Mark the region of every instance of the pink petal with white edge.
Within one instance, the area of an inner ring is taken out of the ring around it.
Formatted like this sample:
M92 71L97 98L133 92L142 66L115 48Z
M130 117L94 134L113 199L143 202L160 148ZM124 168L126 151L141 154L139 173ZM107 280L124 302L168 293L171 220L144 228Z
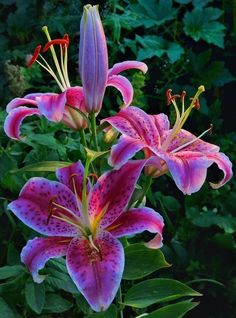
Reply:
M209 160L205 155L198 152L183 151L172 154L164 153L166 154L159 154L159 156L165 161L172 176L178 188L185 194L190 194L198 191L201 187L205 181L207 172L207 168L212 165L213 161Z
M46 275L39 275L38 272L39 270L44 268L45 264L49 259L53 258L57 258L63 256L65 256L70 242L71 238L60 237L40 238L35 237L33 240L29 240L26 245L23 249L21 253L21 260L27 267L33 277L34 282L41 283L46 277Z
M111 154L108 160L109 165L110 165L116 168L114 169L118 169L122 166L139 151L145 147L145 144L140 140L125 136L122 135L119 140L117 144L112 146L111 150Z
M116 294L120 284L124 266L124 252L121 243L109 233L103 232L98 235L94 240L95 249L86 238L74 238L69 247L66 258L67 266L69 274L79 290L86 299L93 310L98 312L106 310L112 302Z
M224 174L224 176L222 180L218 183L214 183L210 182L211 187L215 189L218 189L230 180L233 174L232 168L232 164L228 157L223 153L214 153L210 154L207 154L207 158L211 160L218 165L218 168L222 170Z
M116 115L102 120L102 122L106 121L112 125L116 129L124 135L134 138L143 140L146 144L148 146L158 147L160 141L160 137L157 129L154 124L154 122L149 115L148 115L142 110L137 107L131 106L129 108L123 109Z
M15 98L8 103L6 107L6 111L9 113L10 112L14 109L19 107L20 106L30 105L37 106L37 103L33 100L25 97L23 98Z
M131 103L133 99L133 88L129 80L126 78L120 75L113 75L108 78L107 85L105 86L111 86L117 88L120 92L122 96L124 102L124 106L129 106Z
M72 237L78 234L79 230L76 226L76 221L79 221L80 213L77 207L77 203L74 195L71 190L61 183L54 181L50 181L44 178L35 177L30 179L25 185L21 191L18 199L10 203L8 207L23 223L40 233L46 235L60 236L67 237ZM75 226L55 217L65 217L75 224ZM61 208L51 209L57 207L51 203L55 202L68 210ZM66 210L72 211L70 213Z
M100 177L90 193L88 207L89 212L91 219L95 218L95 223L97 218L102 217L100 226L103 228L114 222L117 217L123 212L131 197L140 174L145 163L145 160L136 160L134 161L130 161L118 170L113 170L108 172L104 174Z
M20 134L20 127L22 122L25 118L29 116L36 115L40 116L41 115L39 110L35 108L31 108L20 106L20 107L13 109L8 115L5 120L4 125L4 130L5 132L8 137L14 139L19 140L21 139Z
M118 219L108 227L107 226L106 231L109 231L113 236L118 237L140 233L146 230L152 233L155 233L156 235L154 239L147 243L147 246L154 248L160 248L162 245L162 231L164 226L164 222L162 216L150 208L145 207L141 208L134 208L120 215Z
M80 199L82 199L83 181L84 172L84 168L81 162L79 160L78 162L73 164L56 170L56 174L57 178L60 182L64 184L72 190L72 192L77 193ZM90 181L88 181L87 188L87 192L89 192L91 186Z
M41 113L49 120L55 122L59 122L62 120L65 107L66 103L66 91L60 94L52 94L54 93L48 94L44 94L40 96L36 97L36 99L37 105Z
M148 68L146 64L142 62L136 61L125 61L123 62L117 63L113 65L113 66L108 72L108 76L116 75L123 71L130 69L137 69L141 71L145 74L147 72Z

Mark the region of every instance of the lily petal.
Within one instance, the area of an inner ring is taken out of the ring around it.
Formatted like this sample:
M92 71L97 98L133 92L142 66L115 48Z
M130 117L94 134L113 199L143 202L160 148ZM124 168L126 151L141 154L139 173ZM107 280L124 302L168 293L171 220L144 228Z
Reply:
M78 162L73 164L66 167L60 168L56 170L56 174L57 178L60 182L64 184L72 190L72 192L77 193L80 199L82 199L83 181L84 172L84 168L81 162L79 160ZM89 181L87 185L87 193L88 191L89 193L91 185Z
M74 86L76 87L71 87L66 90L66 104L67 104L74 107L78 107L81 111L85 111L85 109L81 109L81 105L83 105L83 103L82 103L84 99L83 88L78 86Z
M130 161L118 170L113 170L106 173L102 175L94 186L90 194L88 206L89 213L92 219L93 217L95 223L101 220L101 228L105 227L112 223L124 210L130 199L145 162L144 160L137 160L133 161Z
M105 86L110 86L114 87L119 90L123 98L124 104L124 106L129 106L131 103L133 99L133 89L132 85L128 79L120 75L113 75L108 78L107 85Z
M23 249L21 253L21 260L27 267L33 277L34 282L41 283L45 279L46 275L39 275L38 272L40 269L44 268L45 264L49 259L58 257L65 256L70 242L71 238L60 237L40 238L37 237L32 240L29 240L26 245Z
M79 231L76 226L80 214L77 208L75 197L71 190L61 183L54 181L50 181L44 178L35 177L29 180L22 189L18 199L10 203L8 207L21 221L38 232L45 235L61 236L69 237L77 235ZM69 224L68 222L55 218L57 217L65 217L75 225ZM67 209L60 208L52 209L57 207L51 203L55 202ZM71 213L66 210L69 209Z
M33 100L25 97L23 98L15 98L8 103L6 107L6 111L9 113L10 112L14 109L19 107L20 106L30 105L37 106L37 105L36 101Z
M218 168L222 170L224 174L224 176L222 180L218 183L214 183L210 182L211 187L215 189L218 189L230 180L233 174L232 169L232 164L227 156L223 153L214 153L210 154L207 154L207 158L211 160L218 165Z
M94 241L94 248L86 238L74 238L71 243L68 250L66 259L68 271L72 279L81 293L82 293L94 311L103 311L107 309L113 300L117 292L121 279L124 267L124 252L121 243L109 233L103 232L97 236L97 237Z
M163 113L156 115L149 115L154 122L155 125L158 131L160 136L161 136L165 133L164 132L170 129L170 123L167 115Z
M41 113L49 120L55 122L59 122L62 120L65 107L66 103L66 90L64 93L58 94L51 93L49 94L44 94L40 96L36 97L36 99L37 105Z
M142 110L134 106L130 106L129 108L123 109L116 115L102 120L102 122L106 121L109 123L121 133L132 138L141 139L149 146L157 147L160 142L160 137L157 129L154 124L154 122L149 115L148 115Z
M159 155L166 163L171 174L178 188L185 194L190 194L198 191L201 187L206 179L207 169L214 162L210 160L205 155L198 152L183 151L172 154L164 153Z
M108 231L115 237L120 237L128 235L140 233L146 230L152 233L157 233L154 239L147 243L148 246L152 248L160 248L162 245L162 233L164 222L162 216L150 208L145 207L141 208L133 208L128 211L123 213L105 230Z
M108 72L108 76L111 76L116 75L123 71L130 69L137 69L141 71L145 74L147 72L148 68L146 64L142 62L136 61L126 61L118 63L117 63L113 65L113 66Z
M112 146L111 150L111 154L108 160L109 165L110 165L118 169L122 166L139 151L145 147L145 145L141 140L122 135L119 139L117 144Z
M5 120L4 125L4 130L7 136L10 138L18 140L21 139L20 134L20 127L22 122L26 117L34 115L38 115L40 116L41 114L39 110L35 108L31 108L20 106L20 107L13 109L8 115Z

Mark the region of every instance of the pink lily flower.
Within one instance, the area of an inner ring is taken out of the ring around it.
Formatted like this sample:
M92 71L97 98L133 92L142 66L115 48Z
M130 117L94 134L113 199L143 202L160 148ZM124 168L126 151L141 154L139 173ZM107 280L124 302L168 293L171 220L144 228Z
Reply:
M146 173L154 177L158 177L169 171L173 178L178 188L185 194L190 194L198 191L203 184L206 178L207 169L215 162L225 175L219 183L209 183L215 190L229 181L232 176L232 164L227 156L223 153L219 151L219 147L213 144L203 141L200 139L209 129L198 137L181 128L193 108L199 107L198 97L203 90L204 92L204 87L200 86L198 91L188 108L184 110L184 102L185 92L180 96L171 96L169 90L168 95L168 104L173 103L176 111L176 121L172 129L170 125L168 118L165 114L153 115L149 115L137 107L131 106L127 109L123 109L116 115L102 120L109 123L122 134L117 144L112 147L109 164L118 169L137 153L138 151L143 150L146 158L151 157L151 166L146 166ZM179 112L175 99L178 97L182 99L182 113Z
M106 86L112 86L118 89L122 95L125 106L129 106L133 98L133 89L130 81L126 78L118 74L125 70L135 68L140 70L145 74L147 71L147 65L144 63L136 61L127 61L115 64L112 68L108 70L108 57L106 40L102 24L98 10L98 5L94 6L88 5L84 6L84 12L81 20L80 29L79 65L79 69L83 87L85 108L88 113L98 113L101 109Z
M157 235L147 244L151 248L160 248L162 244L163 219L158 213L147 207L135 208L125 211L144 164L144 160L131 161L118 170L109 171L101 176L93 187L87 181L87 188L83 193L84 175L84 168L80 162L71 165L57 170L56 175L59 181L50 181L44 178L31 178L25 185L20 193L19 198L9 204L8 208L22 221L28 226L47 237L37 237L28 241L21 253L21 261L25 263L32 275L35 282L40 283L46 278L38 273L50 258L65 256L68 272L78 289L85 297L93 310L98 311L106 310L113 300L119 287L124 267L124 253L122 245L117 238L128 235L142 232L146 230ZM85 206L82 198L87 191L87 200Z

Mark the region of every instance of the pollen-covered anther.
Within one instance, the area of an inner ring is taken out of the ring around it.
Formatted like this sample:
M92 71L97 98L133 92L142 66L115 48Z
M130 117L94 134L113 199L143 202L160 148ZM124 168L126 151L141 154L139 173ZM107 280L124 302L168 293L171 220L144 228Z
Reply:
M98 175L95 173L91 173L88 175L88 177L92 177L96 182L98 179Z
M198 110L200 109L200 103L198 98L194 101L193 108L194 108ZM190 98L190 100L193 100L193 98Z
M50 219L53 215L54 211L58 208L54 206L55 201L56 197L55 195L52 199L50 199L48 206L49 215L48 216L47 220L47 224L49 223Z
M209 131L209 135L212 135L213 131L213 124L210 124Z
M172 96L171 93L172 93L172 89L168 89L166 92L167 104L168 107L176 98L181 98L182 95L176 94Z
M185 92L187 91L182 91L180 98L182 102L183 102L187 93Z
M62 45L64 48L65 46L68 47L69 45L69 39L68 34L66 38L58 39L50 40L52 41L47 42L43 49L44 54L52 45Z
M26 65L27 67L31 67L34 64L38 57L40 53L42 47L41 45L37 45L37 47L36 47L34 52L33 55L28 55L26 59Z

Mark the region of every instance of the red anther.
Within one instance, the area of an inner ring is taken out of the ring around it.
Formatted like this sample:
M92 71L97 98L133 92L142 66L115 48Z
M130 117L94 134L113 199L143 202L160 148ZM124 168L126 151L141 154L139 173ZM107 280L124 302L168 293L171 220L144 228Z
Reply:
M172 94L171 96L172 90L173 89L169 89L166 91L167 105L168 107L171 103L172 99Z
M96 182L98 179L98 177L96 173L91 173L87 176L89 177L93 177L95 180Z
M49 49L51 45L62 45L63 47L66 46L68 47L69 43L69 40L62 38L64 39L56 39L52 40L47 43L46 44L43 49L44 54L48 49Z
M43 46L39 45L35 48L34 54L33 52L33 55L31 55L26 64L27 67L31 67L37 59L40 53L42 47Z
M55 203L56 196L53 196L50 200L48 205L48 209L49 213L46 223L47 223L47 226L50 220L53 215L54 211L58 208L54 207L53 206L54 201Z
M63 36L63 40L64 38L68 43L67 47L68 47L70 42L69 36L70 35L66 34Z

